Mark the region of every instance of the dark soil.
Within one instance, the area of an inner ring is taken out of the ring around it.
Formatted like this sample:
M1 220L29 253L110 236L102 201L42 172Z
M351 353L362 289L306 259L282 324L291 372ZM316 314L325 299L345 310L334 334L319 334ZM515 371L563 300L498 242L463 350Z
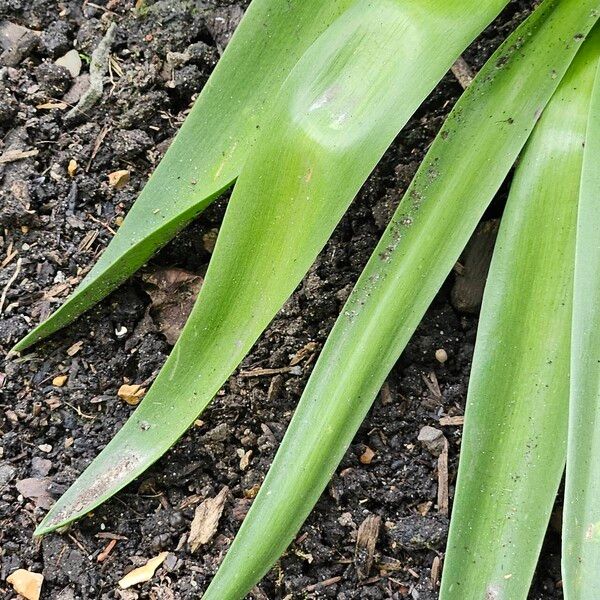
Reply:
M151 309L144 277L157 265L203 274L210 258L211 240L227 205L220 199L134 278L76 323L19 359L6 362L0 375L0 592L3 598L16 597L5 578L19 567L45 574L42 598L62 600L123 598L184 599L198 597L216 570L267 469L311 370L305 361L298 374L250 378L234 374L194 428L148 473L66 533L34 541L31 533L49 505L72 482L134 410L115 393L124 382L149 384L171 349ZM0 154L12 149L37 150L38 154L0 166L0 290L7 289L0 322L0 338L4 351L67 296L104 247L168 145L241 16L246 2L208 0L202 9L195 0L162 0L133 6L133 1L0 0L0 18L42 33L27 33L0 57ZM451 294L456 274L451 275L401 358L327 490L291 548L253 593L253 598L424 599L437 597L430 575L434 558L443 556L448 521L437 509L437 459L416 440L425 424L442 430L450 446L450 498L453 490L461 438L461 426L440 426L440 416L462 415L478 316L458 310ZM374 172L302 284L243 363L242 369L287 366L293 355L311 341L321 347L343 303L423 155L462 88L449 74L411 121ZM72 105L86 85L87 63L77 78L52 62L72 48L89 57L112 20L119 24L103 96L84 121L67 118L68 108L46 108L63 100ZM214 497L225 485L231 489L215 537L193 555L185 542L195 507L206 497ZM535 3L530 0L516 0L463 56L475 71ZM559 533L551 529L530 598L560 598ZM368 573L360 553L355 565L356 530L370 514L382 517L374 562ZM117 591L117 581L124 573L164 550L170 554L153 579L132 591ZM108 186L108 174L121 168L131 171L131 181L121 189ZM119 539L104 562L97 559L113 535ZM191 57L181 65L169 53L187 52ZM248 467L240 466L240 456L252 450ZM436 360L438 348L449 355L444 365ZM52 384L55 376L69 375L64 386ZM376 453L369 464L364 455L366 446ZM77 170L69 176L69 161L77 162Z

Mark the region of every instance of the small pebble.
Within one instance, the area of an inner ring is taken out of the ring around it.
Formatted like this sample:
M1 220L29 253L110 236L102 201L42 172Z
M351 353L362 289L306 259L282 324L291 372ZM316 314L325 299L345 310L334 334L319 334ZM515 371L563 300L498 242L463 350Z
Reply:
M80 73L82 66L82 61L78 52L74 49L70 50L64 55L56 60L55 64L66 68L70 73L73 78L77 77Z
M430 426L423 426L418 435L418 440L433 456L439 456L445 445L445 439L442 431Z
M443 364L448 360L448 356L446 351L443 349L437 349L435 353L435 357L438 362L442 364Z
M127 334L128 330L125 326L118 326L115 330L115 334L118 339L122 338Z
M52 379L52 385L56 387L60 387L64 386L68 379L68 375L58 375Z

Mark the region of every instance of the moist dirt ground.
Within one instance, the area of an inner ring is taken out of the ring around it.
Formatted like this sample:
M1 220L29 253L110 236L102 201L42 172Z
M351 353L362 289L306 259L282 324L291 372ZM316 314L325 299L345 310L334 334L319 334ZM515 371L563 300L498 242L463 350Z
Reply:
M218 200L135 276L73 325L18 358L4 361L0 375L0 596L17 597L5 578L21 567L44 575L42 599L196 599L209 582L257 492L320 350L348 293L448 111L462 91L456 77L449 73L398 137L364 187L301 285L197 424L149 472L65 533L34 540L31 533L46 511L126 420L134 408L116 393L126 383L148 387L169 352L178 315L169 300L185 306L206 269L228 197ZM102 251L172 139L240 19L247 3L223 0L106 1L0 0L1 39L0 76L0 156L13 157L0 165L0 341L3 352L66 297ZM461 422L477 325L477 309L489 235L503 207L503 190L488 213L473 259L465 256L442 288L392 373L322 498L290 548L250 596L256 599L334 598L339 599L435 599L449 520L438 503L439 458L417 439L424 426L434 427L447 439L449 450L448 487L451 504L461 443ZM536 2L513 0L494 24L463 54L467 65L475 72L506 35L527 15ZM112 22L117 24L101 99L75 119L68 112L89 86L89 60ZM556 508L530 598L560 598L559 533L560 510ZM191 553L188 537L195 508L227 487L223 512L211 540ZM169 554L150 582L120 591L117 582L124 574L162 552ZM284 369L278 373L247 376L257 369Z

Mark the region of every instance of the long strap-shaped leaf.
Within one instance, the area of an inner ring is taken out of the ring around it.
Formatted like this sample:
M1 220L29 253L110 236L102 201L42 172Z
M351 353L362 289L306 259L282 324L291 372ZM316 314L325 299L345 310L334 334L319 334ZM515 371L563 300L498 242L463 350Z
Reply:
M590 9L599 8L599 1L552 0L544 2L492 57L459 102L444 125L350 297L323 350L270 471L219 572L204 595L204 600L236 600L244 595L286 548L327 484L386 377L463 248L489 202L504 179L577 50L577 35L586 34L595 20Z
M108 294L147 261L156 250L168 241L232 183L237 176L257 136L264 117L269 111L282 83L303 53L314 41L354 0L324 1L320 0L253 0L218 64L173 143L128 214L123 224L94 267L62 306L18 343L12 350L20 351L53 333L70 322Z
M563 521L563 589L566 600L594 600L599 597L600 583L600 68L599 64L593 93L584 152L577 231L574 290L571 364L571 384L567 464Z
M476 11L466 10L471 1L423 0L417 4L407 0L358 0L307 51L284 84L269 122L236 184L200 295L181 336L147 396L117 436L52 509L36 532L42 534L86 513L128 483L162 455L188 427L221 386L301 280L371 170L413 112L449 68L454 59L500 10L507 0L490 1Z
M536 127L518 166L497 240L484 297L470 381L458 478L441 592L442 600L526 599L565 464L569 389L569 367L576 218L583 152L593 82L600 53L600 36L593 35L580 51Z

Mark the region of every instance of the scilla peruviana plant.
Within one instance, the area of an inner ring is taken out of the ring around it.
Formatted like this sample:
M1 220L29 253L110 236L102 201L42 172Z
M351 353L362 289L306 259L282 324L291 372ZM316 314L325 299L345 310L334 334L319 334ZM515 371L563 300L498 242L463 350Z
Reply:
M222 567L203 598L241 599L285 549L326 485L382 383L524 145L528 143L513 185L486 293L463 444L469 467L461 467L442 589L443 598L525 598L564 460L563 448L568 447L567 491L572 517L566 510L565 587L571 598L592 598L595 537L580 523L596 523L596 505L585 492L594 481L592 454L564 432L569 411L572 436L583 426L572 420L595 414L595 378L581 365L594 343L580 324L587 315L582 299L591 286L582 257L591 252L589 222L593 222L594 156L583 156L581 137L593 149L595 80L599 48L596 34L579 50L598 17L599 1L546 0L491 58L448 118L342 313L322 353L271 470ZM470 12L466 2L406 2L386 0L374 7L372 2L350 2L320 27L307 28L315 35L299 52L287 76L270 82L279 91L261 121L261 134L249 143L201 295L183 333L150 392L129 422L45 518L37 533L45 533L79 517L117 491L164 453L208 402L300 280L352 198L393 137L458 54L497 13L505 2L494 2ZM546 444L554 451L518 459L502 437L479 435L502 422L517 446L530 443L528 374L552 382L552 394L539 397ZM506 505L489 501L510 478L518 502L511 513L508 551L495 527ZM77 309L44 323L16 348L20 349L48 334L96 299L92 293ZM507 331L517 305L531 310L531 322L548 326L545 335L532 325L519 332ZM469 473L483 470L488 456L497 456L501 468L478 489ZM543 342L550 345L554 368L544 367L538 354L514 351ZM563 187L547 182L553 166L564 159ZM536 228L531 225L558 208L555 226ZM555 267L544 265L540 251L560 239L551 257ZM571 302L555 300L573 297L572 264L576 264L572 342L570 334ZM578 201L592 216L575 228ZM478 349L502 335L496 354ZM507 267L522 260L527 265L522 274ZM575 379L568 397L569 356ZM524 501L535 493L534 511ZM515 410L506 410L507 392ZM562 278L551 277L557 264Z

